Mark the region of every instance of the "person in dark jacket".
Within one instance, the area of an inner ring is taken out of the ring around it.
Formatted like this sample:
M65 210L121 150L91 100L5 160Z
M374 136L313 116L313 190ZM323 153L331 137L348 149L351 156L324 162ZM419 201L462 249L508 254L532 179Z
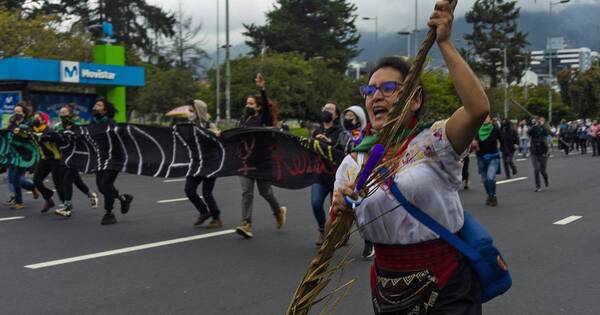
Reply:
M37 191L31 182L24 180L25 175L29 167L37 162L36 152L32 152L31 160L24 160L17 151L12 151L13 156L11 164L8 169L9 191L12 195L8 204L11 209L17 210L25 208L22 197L22 189L24 188L33 192L36 199ZM13 108L13 115L10 119L10 123L8 129L13 133L12 144L21 144L22 147L28 146L27 141L32 137L30 113L24 102L21 102Z
M216 177L209 177L193 176L191 175L186 177L185 186L185 194L195 207L199 214L198 219L193 223L194 227L199 227L208 219L212 217L206 228L221 228L223 224L220 218L220 210L212 193L216 182ZM207 110L207 104L201 100L194 100L189 102L190 108L190 112L188 116L189 121L197 126L205 129L209 132L218 137L220 135L220 131L215 123L211 122ZM197 192L197 188L202 183L202 199Z
M531 142L531 159L534 170L535 186L536 184L535 192L541 191L540 174L542 175L546 188L549 184L549 181L546 169L547 168L548 154L548 146L546 140L550 132L537 118L534 125L528 132Z
M311 187L311 204L313 209L313 213L318 225L318 237L316 243L319 247L322 243L324 238L324 231L326 220L326 216L324 208L325 199L332 194L335 180L335 171L331 174L320 174L315 182ZM312 134L311 138L328 145L336 145L343 130L339 123L340 111L336 103L330 101L325 104L321 112L321 123L317 129Z
M117 223L116 218L112 212L114 203L117 198L121 202L121 213L125 214L129 211L133 196L128 194L120 194L114 185L118 175L119 171L110 169L96 171L96 183L101 193L104 197L104 201L105 213L101 222L102 225L109 225ZM92 111L93 117L91 123L94 124L114 124L114 120L113 118L116 112L113 104L104 99L98 99L93 107Z
M478 172L482 178L483 184L487 194L486 204L494 207L497 206L496 187L496 176L500 171L500 159L499 144L502 146L500 132L498 127L492 123L492 118L488 115L478 132L475 143L478 166Z
M99 200L97 193L91 191L82 179L78 171L74 169L70 168L61 161L58 166L62 169L58 172L62 174L61 184L63 193L60 195L62 204L57 207L54 212L57 215L68 218L71 217L73 206L72 202L73 190L73 184L90 199L92 209L93 208L97 208ZM60 122L56 129L59 132L64 132L68 130L72 130L78 123L75 116L73 104L66 104L60 108L59 112Z
M239 176L242 189L242 222L240 226L236 227L236 232L245 238L249 238L253 237L252 228L252 208L254 193L254 186L255 182L258 187L259 193L269 204L276 220L276 228L281 229L285 223L287 209L281 205L273 193L270 181L269 182L244 176ZM260 73L255 77L255 83L260 89L260 97L254 96L249 96L246 102L245 113L240 121L239 127L274 127L276 118L276 105L269 102L266 91L266 81Z
M504 119L502 122L500 132L501 139L502 144L501 148L503 164L507 179L511 179L511 169L514 176L517 174L517 168L514 162L514 154L518 148L519 142L519 138L518 134L512 125L509 119Z

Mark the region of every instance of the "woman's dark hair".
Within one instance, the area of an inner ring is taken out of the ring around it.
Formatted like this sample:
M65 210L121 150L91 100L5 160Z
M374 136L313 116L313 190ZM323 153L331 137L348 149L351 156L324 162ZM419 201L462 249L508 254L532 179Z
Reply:
M101 102L103 103L105 108L106 114L108 117L113 118L118 111L116 109L112 103L107 100L103 98L100 98L95 101L97 102Z
M376 71L382 68L392 68L396 70L401 73L404 80L407 76L411 66L411 64L402 58L393 56L389 56L383 58L379 60L375 67L371 70L368 77L369 81ZM418 80L418 86L420 87L419 92L421 100L421 106L415 114L419 115L425 111L423 109L426 102L426 92L422 84L421 80Z
M28 117L29 117L30 113L26 103L22 101L15 105L15 109L17 107L21 107L23 111L24 117L23 117L24 119Z
M63 108L67 108L69 110L69 114L72 115L74 115L75 109L75 105L71 103L67 103L60 107Z

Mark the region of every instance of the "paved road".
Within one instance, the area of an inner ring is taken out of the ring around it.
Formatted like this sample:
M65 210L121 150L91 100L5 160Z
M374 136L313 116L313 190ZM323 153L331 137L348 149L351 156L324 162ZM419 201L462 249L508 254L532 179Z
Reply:
M0 314L282 314L298 282L315 253L316 227L309 204L309 190L276 190L277 197L289 208L288 223L283 230L278 230L265 202L260 198L255 199L255 239L243 240L230 230L238 224L240 213L240 188L236 177L217 180L215 195L222 209L225 226L221 235L205 235L216 231L191 228L196 215L188 201L156 202L183 198L183 182L123 175L117 180L120 190L136 195L131 212L126 215L117 214L119 225L100 226L101 210L90 210L83 196L76 191L76 211L71 219L66 220L50 214L42 215L37 211L42 202L26 199L28 207L17 212L0 206ZM483 187L473 177L472 189L461 193L463 204L491 230L512 271L515 284L510 292L484 306L485 314L600 314L600 283L596 270L600 262L600 158L558 155L549 162L551 188L534 194L530 161L518 161L519 175L527 178L498 186L499 207L491 208L484 205ZM354 287L338 308L336 314L371 314L368 284L369 261L358 259L346 269L343 279L357 278ZM25 268L32 265L89 254L86 260L64 262L53 266L37 265L37 269ZM353 257L360 257L361 241L355 234L348 249ZM582 217L565 225L552 224L571 216ZM6 184L0 186L0 191L6 191ZM203 235L192 239L181 238ZM19 216L24 218L2 220Z

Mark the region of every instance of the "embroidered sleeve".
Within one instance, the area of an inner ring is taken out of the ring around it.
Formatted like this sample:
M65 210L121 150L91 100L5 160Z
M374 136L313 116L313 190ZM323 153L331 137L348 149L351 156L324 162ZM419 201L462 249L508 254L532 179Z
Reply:
M334 185L334 190L336 190L347 183L352 181L356 178L358 170L358 165L351 155L347 155L339 166L336 172L336 177Z
M446 166L457 166L460 162L468 153L468 149L467 149L459 154L454 149L447 137L446 131L446 127L447 119L442 121L438 121L433 124L430 129L433 147L437 155L442 163Z

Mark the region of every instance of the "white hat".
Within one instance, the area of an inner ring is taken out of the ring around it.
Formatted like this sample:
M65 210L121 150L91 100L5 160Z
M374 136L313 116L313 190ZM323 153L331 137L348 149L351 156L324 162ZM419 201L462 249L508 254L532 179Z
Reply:
M343 120L346 112L350 111L354 113L358 118L360 122L360 126L363 131L367 126L367 121L366 114L363 108L357 105L354 105L344 110L340 118L341 124L343 127Z

